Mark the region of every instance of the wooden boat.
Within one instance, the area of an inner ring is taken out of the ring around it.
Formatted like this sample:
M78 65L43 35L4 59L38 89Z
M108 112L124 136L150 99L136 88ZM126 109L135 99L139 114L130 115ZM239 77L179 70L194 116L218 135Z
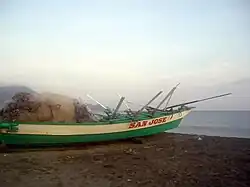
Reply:
M200 100L193 101L172 106L167 106L168 103L174 91L178 85L173 88L159 104L156 108L148 106L163 92L161 91L155 96L145 105L139 111L133 111L129 108L127 103L125 102L127 109L123 112L118 113L119 108L126 99L122 96L117 106L114 110L112 110L106 107L97 101L95 101L105 109L106 115L101 116L101 118L95 122L73 123L55 123L49 122L37 123L25 122L27 123L15 122L0 122L0 140L2 144L9 145L45 145L68 144L72 144L88 142L99 142L103 141L125 139L146 136L164 132L170 129L173 129L178 127L185 116L187 116L194 107L189 107L186 105L206 100L224 96L230 94L225 94ZM159 107L168 99L166 106L162 109Z

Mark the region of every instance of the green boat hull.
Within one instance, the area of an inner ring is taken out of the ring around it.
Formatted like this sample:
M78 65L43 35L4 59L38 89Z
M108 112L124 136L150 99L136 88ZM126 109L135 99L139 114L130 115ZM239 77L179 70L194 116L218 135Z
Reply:
M45 145L68 144L85 143L92 142L100 142L114 140L128 139L129 138L146 136L155 134L163 132L178 127L181 121L181 119L179 119L166 124L164 124L147 128L130 131L121 132L109 133L101 134L79 135L39 135L31 134L33 135L21 134L1 134L0 137L3 143L12 145Z
M186 110L184 111L179 111L171 114L167 113L158 113L153 117L148 117L145 115L141 115L139 119L135 121L128 119L119 118L119 120L112 121L106 122L100 122L92 123L94 122L78 123L55 123L51 122L39 123L0 123L0 139L1 143L6 145L41 146L49 146L61 144L76 144L81 143L100 142L114 140L119 140L152 135L163 132L168 131L166 130L177 128L180 124L182 120L191 110Z

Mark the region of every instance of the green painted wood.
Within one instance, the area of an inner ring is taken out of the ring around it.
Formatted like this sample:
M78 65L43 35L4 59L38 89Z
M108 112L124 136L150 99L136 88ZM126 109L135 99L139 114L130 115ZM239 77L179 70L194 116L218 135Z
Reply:
M18 134L12 133L0 134L0 139L2 143L15 145L47 145L64 144L92 142L98 142L112 140L125 139L134 137L138 137L156 134L162 132L178 127L182 119L179 119L168 123L156 126L141 129L129 131L114 133L97 134L85 135L32 135Z

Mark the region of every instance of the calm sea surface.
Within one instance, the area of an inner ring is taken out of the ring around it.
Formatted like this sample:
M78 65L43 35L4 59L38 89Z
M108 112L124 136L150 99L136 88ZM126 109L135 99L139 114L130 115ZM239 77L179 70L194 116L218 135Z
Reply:
M214 136L233 137L250 138L250 111L194 111L187 115L183 120L178 128L169 131L167 132L172 132L190 134L207 135Z

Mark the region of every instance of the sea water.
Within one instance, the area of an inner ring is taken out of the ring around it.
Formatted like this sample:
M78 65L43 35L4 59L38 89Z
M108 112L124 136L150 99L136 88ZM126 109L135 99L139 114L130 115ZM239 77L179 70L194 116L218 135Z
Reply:
M168 131L169 132L189 134L205 135L214 136L231 137L250 138L250 111L192 111L189 115L185 117L178 128Z

